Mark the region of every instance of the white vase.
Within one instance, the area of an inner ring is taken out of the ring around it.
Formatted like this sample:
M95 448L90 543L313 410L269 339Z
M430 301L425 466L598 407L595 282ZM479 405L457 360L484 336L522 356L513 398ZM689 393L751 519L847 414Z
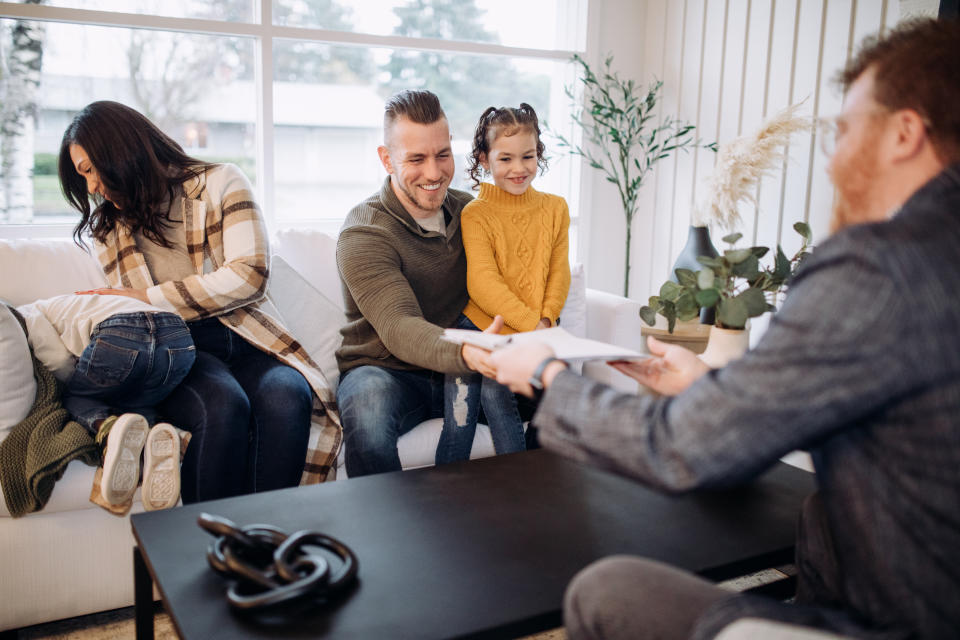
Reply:
M745 329L726 329L711 325L707 346L704 352L698 356L703 362L712 368L721 368L730 362L743 356L749 348L749 327Z

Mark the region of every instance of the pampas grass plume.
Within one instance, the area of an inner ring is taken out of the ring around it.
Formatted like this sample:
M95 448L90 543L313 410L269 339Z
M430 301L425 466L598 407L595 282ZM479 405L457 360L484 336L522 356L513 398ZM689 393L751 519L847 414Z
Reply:
M694 226L705 226L712 221L729 230L737 228L742 221L739 211L740 202L756 204L755 188L761 177L782 160L791 137L794 133L812 129L812 119L796 114L803 102L788 107L766 122L755 133L739 137L724 145L719 150L714 170L704 183L704 193L694 211L693 222Z

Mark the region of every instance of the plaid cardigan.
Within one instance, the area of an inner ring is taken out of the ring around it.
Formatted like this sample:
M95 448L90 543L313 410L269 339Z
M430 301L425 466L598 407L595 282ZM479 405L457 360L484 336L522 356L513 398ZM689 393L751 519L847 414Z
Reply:
M144 289L152 304L177 314L189 321L215 316L226 326L260 349L275 356L304 375L314 393L311 434L301 484L317 483L329 479L342 441L342 435L334 391L315 362L279 321L261 310L259 301L264 298L269 272L269 249L265 225L248 180L235 165L215 165L200 175L185 182L182 201L187 248L196 273L182 280L155 284L129 228L117 225L102 243L94 243L98 259L111 286ZM204 260L209 260L212 269L204 273Z

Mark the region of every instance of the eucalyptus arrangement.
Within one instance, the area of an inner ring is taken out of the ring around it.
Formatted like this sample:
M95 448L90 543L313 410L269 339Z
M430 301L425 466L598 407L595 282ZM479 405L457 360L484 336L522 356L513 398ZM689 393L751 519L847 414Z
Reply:
M667 319L669 332L673 332L677 321L692 320L703 309L715 309L715 326L727 329L744 329L748 319L775 310L776 296L783 291L788 280L812 250L812 235L809 225L800 221L792 227L802 238L802 245L792 258L788 258L778 244L772 266L763 267L759 261L770 252L768 247L758 246L737 249L734 245L742 238L742 233L731 233L721 239L730 246L720 256L698 256L697 261L703 268L698 270L683 268L675 269L676 281L667 281L639 312L644 322L653 327L658 313ZM692 218L695 226L705 226L711 223L730 229L742 223L738 208L744 202L756 205L756 188L760 179L778 164L785 161L787 147L793 134L811 129L811 119L798 115L802 102L787 107L765 122L754 132L736 138L720 147L715 168L705 181Z
M607 56L598 75L580 56L575 54L572 59L582 69L583 98L578 97L572 86L565 87L565 92L572 104L572 119L583 131L586 145L577 145L547 126L548 130L569 154L583 157L591 167L604 173L607 181L617 186L626 222L624 297L629 293L631 233L633 217L636 211L640 188L655 164L675 151L700 146L716 152L716 143L702 145L693 135L695 126L656 112L662 81L651 82L644 91L632 80L624 80L612 68L613 56Z
M730 247L717 257L701 256L698 260L703 268L695 272L690 269L676 269L677 282L667 281L661 287L658 295L649 297L648 305L641 307L639 314L646 324L654 326L658 312L667 319L669 333L673 332L677 321L691 320L699 315L701 308L716 308L716 326L728 329L744 329L748 319L775 310L776 295L785 290L787 282L812 249L812 234L809 225L798 221L792 227L802 238L801 248L789 259L778 244L772 266L762 266L759 260L769 253L769 247L758 246L737 249L733 247L743 236L739 233L733 233L721 238Z

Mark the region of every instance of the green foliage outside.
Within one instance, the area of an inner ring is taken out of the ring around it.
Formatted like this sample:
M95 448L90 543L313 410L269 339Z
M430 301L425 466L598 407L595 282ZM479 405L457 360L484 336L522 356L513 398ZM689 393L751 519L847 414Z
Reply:
M57 176L57 154L49 153L36 153L34 156L34 176L43 175L50 175Z
M274 43L273 60L275 80L302 83L365 84L374 73L374 66L372 57L367 47L332 46L297 40L276 39ZM275 22L288 25L347 31L352 29L351 9L342 6L333 0L312 0L304 3L297 3L295 10L290 4L274 2L272 6Z
M659 295L650 297L648 303L639 310L642 321L653 327L658 313L667 319L669 332L673 332L677 320L687 321L699 316L701 308L716 308L716 326L729 329L744 329L748 319L776 309L767 299L768 294L773 298L785 288L790 278L803 261L809 256L812 245L812 234L808 224L798 221L793 227L803 240L800 248L792 258L787 257L778 244L773 266L764 267L759 262L769 251L768 247L756 246L739 250L732 247L743 235L737 232L726 236L722 240L731 246L718 257L699 256L698 261L704 268L695 272L689 269L676 269L677 282L667 281L660 288Z
M487 107L516 106L523 102L531 103L541 118L545 117L549 98L549 79L542 75L519 72L508 58L501 57L454 55L437 52L396 49L382 69L387 78L381 85L381 94L387 96L404 89L428 89L439 97L455 137L471 137L481 114ZM452 40L464 40L497 43L497 35L483 28L480 20L483 10L476 6L475 0L411 0L408 4L394 9L401 22L394 30L394 35Z
M426 88L439 96L455 137L470 137L484 108L491 106L516 106L527 101L540 111L545 110L549 97L549 79L541 75L519 72L510 60L502 57L473 56L395 49L387 62L377 67L369 48L325 44L289 39L275 39L273 54L274 79L287 82L368 85L374 77L383 98L403 89ZM483 13L474 0L410 0L407 4L392 9L401 22L394 30L395 35L453 40L464 40L497 43L497 36L483 27L480 20ZM352 11L372 11L370 7L352 9L335 0L311 0L297 3L273 3L274 20L279 24L345 31L352 31ZM252 50L240 39L216 41L215 57L230 60L237 78L253 78ZM246 0L225 0L211 7L211 18L244 15Z
M69 206L61 192L57 175L35 175L32 181L33 186L34 212L35 217L54 215L78 215L76 211Z

